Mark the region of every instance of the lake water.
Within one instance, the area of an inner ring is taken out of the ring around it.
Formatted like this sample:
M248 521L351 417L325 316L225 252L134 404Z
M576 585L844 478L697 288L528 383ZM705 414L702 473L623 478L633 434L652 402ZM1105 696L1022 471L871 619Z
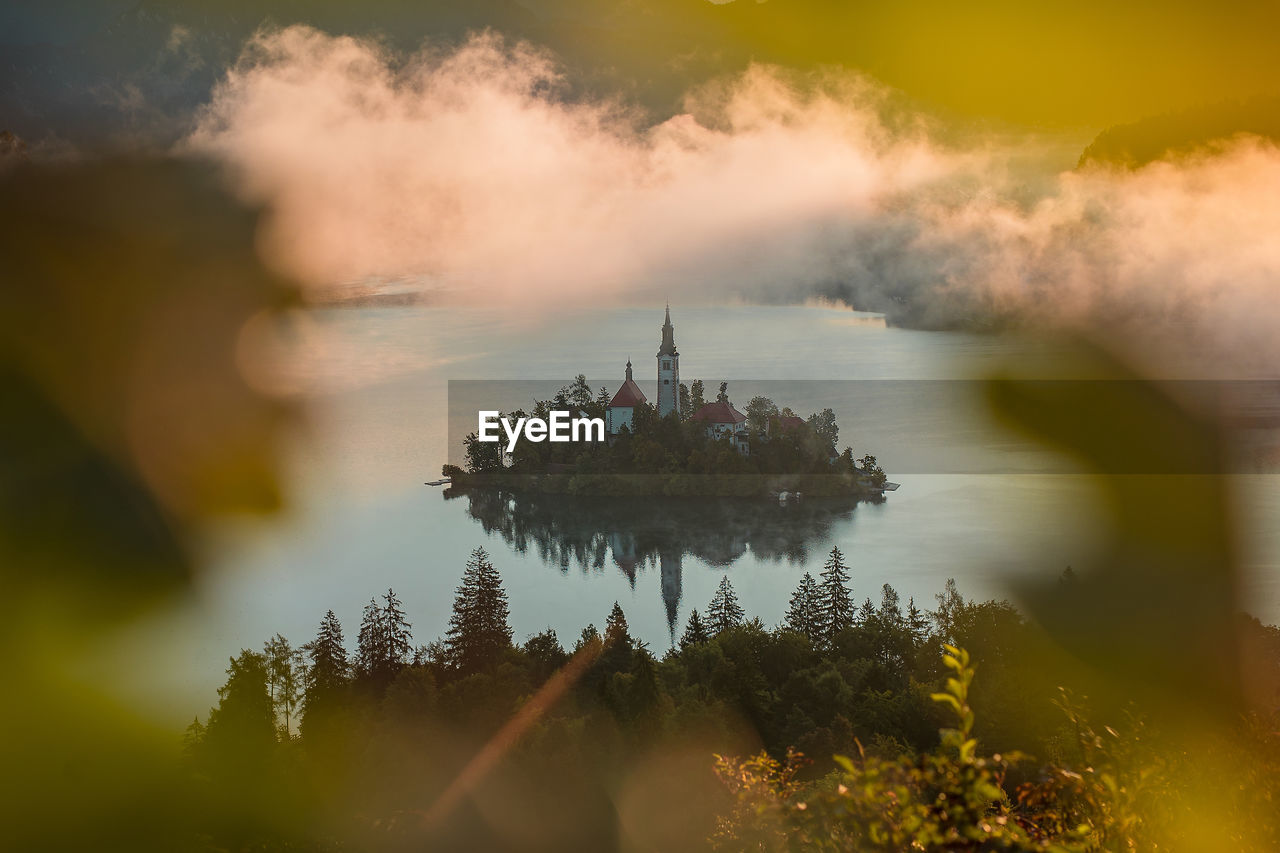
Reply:
M821 405L834 405L842 444L875 455L900 488L880 504L783 506L757 502L748 509L674 501L526 507L482 505L426 485L450 454L447 403L449 380L545 379L551 388L581 372L613 392L630 357L641 386L652 398L662 307L512 318L503 312L439 307L349 308L315 311L290 327L283 365L262 381L307 400L311 424L288 458L289 511L279 519L227 528L208 545L211 567L185 606L130 631L103 653L108 656L146 655L151 666L135 672L135 685L171 719L187 719L214 703L227 657L280 631L297 645L310 639L326 609L335 610L353 647L361 609L369 599L393 587L404 603L418 644L442 636L460 574L472 548L486 547L504 577L517 641L550 626L568 646L588 622L601 626L614 601L621 602L633 633L660 654L680 632L691 608L705 609L723 573L729 575L748 614L776 624L802 572L817 572L832 545L841 547L852 567L855 596L877 599L885 582L926 608L949 576L971 597L1004 596L1007 577L1034 573L1053 578L1068 564L1084 564L1104 532L1093 485L1065 462L986 422L971 380L1011 363L1052 362L1053 352L1008 338L887 328L875 317L822 307L673 306L682 381L706 380L710 395L722 377L739 409L757 387L804 416ZM1273 532L1280 496L1272 476L1243 476L1250 611L1274 622L1279 616L1280 541ZM831 403L830 385L807 380L846 380Z

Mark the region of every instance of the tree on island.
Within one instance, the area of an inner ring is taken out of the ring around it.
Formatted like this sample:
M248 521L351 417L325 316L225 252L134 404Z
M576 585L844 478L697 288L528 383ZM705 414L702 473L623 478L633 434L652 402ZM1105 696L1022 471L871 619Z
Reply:
M690 400L689 415L695 413L705 405L705 386L703 380L699 379L694 381L690 387Z
M785 625L790 630L804 635L813 643L819 642L823 637L823 616L820 590L816 581L809 572L805 572L796 590L792 595L785 619Z
M466 436L463 443L465 452L467 470L474 473L491 473L501 471L503 467L503 444L499 442L481 442L477 432L472 432Z
M726 574L724 575L708 608L708 626L713 636L722 632L741 625L745 614L744 610L739 603L735 592Z
M885 472L881 469L875 456L870 454L866 454L861 459L857 460L857 465L859 472L872 485L877 488L883 488L887 478Z
M824 440L828 447L829 452L834 454L838 443L839 429L834 412L831 408L825 408L821 412L811 414L807 420L807 424L811 427L814 433Z
M769 398L762 396L755 396L747 405L744 412L747 418L747 422L750 429L757 433L763 434L768 430L771 420L779 416L779 410L776 404Z
M832 548L823 570L820 574L821 581L819 585L819 606L821 622L821 635L823 640L828 643L832 642L839 633L855 624L855 613L849 588L850 576L848 568L844 563L842 553L838 547Z
M502 585L501 577L483 548L476 548L469 559L456 595L445 641L450 662L458 670L465 673L480 671L496 662L505 650L511 647L513 633L508 623L509 611L507 596Z
M717 396L717 402L729 403L729 396L727 390L727 382L721 381L719 388L719 392Z

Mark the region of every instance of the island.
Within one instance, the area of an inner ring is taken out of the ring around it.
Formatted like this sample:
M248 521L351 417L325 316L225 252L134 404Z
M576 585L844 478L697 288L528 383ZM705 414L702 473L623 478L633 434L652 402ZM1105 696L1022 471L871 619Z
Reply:
M652 404L634 380L631 362L627 360L624 381L612 396L604 386L594 391L583 374L550 399L536 401L531 411L508 412L509 418L547 418L552 411L570 411L575 417L600 418L605 424L606 441L573 443L521 442L508 453L501 443L483 442L474 431L465 438L466 467L446 464L441 471L453 489L486 488L530 490L544 493L587 496L670 496L773 497L785 501L805 496L883 500L884 493L895 488L870 453L856 459L850 447L837 451L839 428L831 408L804 417L766 397L754 396L740 412L730 399L728 383L721 382L715 399L707 401L704 382L680 383L678 354L668 305L658 354L658 400Z

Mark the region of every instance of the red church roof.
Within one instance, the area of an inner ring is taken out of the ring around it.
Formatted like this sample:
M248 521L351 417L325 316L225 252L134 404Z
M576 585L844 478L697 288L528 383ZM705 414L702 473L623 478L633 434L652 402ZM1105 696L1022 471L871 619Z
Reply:
M804 419L798 416L783 416L779 418L779 427L782 432L786 432L803 427L805 423Z
M610 401L609 407L634 407L647 401L645 396L633 379L627 379Z
M691 419L716 424L733 424L744 423L747 419L745 415L737 411L729 402L714 402L705 405L692 415Z

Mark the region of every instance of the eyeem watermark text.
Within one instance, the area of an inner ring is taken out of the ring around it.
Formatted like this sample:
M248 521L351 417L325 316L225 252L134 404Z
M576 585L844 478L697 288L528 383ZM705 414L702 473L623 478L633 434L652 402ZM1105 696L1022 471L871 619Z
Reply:
M500 416L500 412L495 410L480 410L478 414L478 440L482 442L498 442L502 439L498 431L499 425L507 438L506 452L511 453L521 437L535 443L546 441L561 443L588 441L603 442L605 438L605 423L602 418L572 417L570 412L563 410L552 410L547 419L532 417L519 417L514 422L509 418Z

